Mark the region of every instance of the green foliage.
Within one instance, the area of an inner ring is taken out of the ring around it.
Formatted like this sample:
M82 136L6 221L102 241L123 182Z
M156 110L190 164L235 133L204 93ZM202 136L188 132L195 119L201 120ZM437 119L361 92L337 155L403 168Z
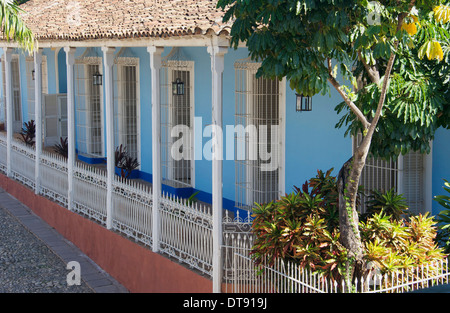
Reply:
M436 21L432 12L423 16L420 21L417 34L411 38L400 43L396 52L397 56L394 64L393 71L387 91L385 104L382 111L382 117L379 121L371 143L371 152L373 156L385 158L394 157L412 151L420 151L428 154L430 150L429 142L434 138L435 131L440 127L450 127L450 88L449 84L450 74L449 23L443 24ZM374 117L381 91L381 86L376 84L368 84L353 96L354 101L369 120ZM360 122L355 120L355 115L347 109L346 103L342 102L336 108L337 113L346 112L336 126L340 127L347 126L346 135L359 133L363 128ZM442 62L419 57L419 50L432 39L443 45L443 58ZM355 75L364 74L363 67L360 63L354 72ZM383 62L378 61L382 66Z
M436 222L432 217L428 217L428 214L424 215L412 216L409 221L403 220L396 220L382 212L376 213L365 222L360 223L361 236L366 249L366 253L365 257L367 261L371 262L383 273L390 273L402 269L443 259L445 256L442 249L438 247L435 240L437 231L435 226Z
M373 6L366 0L351 1L293 0L278 1L264 0L247 1L229 0L218 0L218 6L226 10L224 21L234 21L231 30L232 46L237 47L241 41L247 44L251 58L263 62L257 74L274 79L287 78L291 88L300 94L310 96L330 93L330 80L335 79L340 85L339 92L349 98L369 121L373 120L380 98L387 62L392 53L396 55L394 66L391 73L384 107L371 143L371 151L374 156L393 157L411 150L429 152L429 143L438 127L450 127L449 44L449 24L445 14L435 15L432 9L441 2L428 0L422 1L380 1L383 5ZM355 134L363 129L363 125L345 101L335 107L338 113L345 113L337 127L347 127L347 133ZM367 67L378 72L380 83L372 83ZM434 57L441 54L434 47L437 42L443 48L443 61L437 62ZM374 23L369 18L375 14L380 14L380 24ZM403 25L397 25L399 17L403 18ZM331 68L328 67L328 60L332 60Z
M443 195L435 196L435 200L442 206L446 208L440 212L437 216L438 228L438 233L437 238L440 245L444 248L446 253L450 253L450 183L446 180L444 180L444 190L448 192L449 195Z
M295 186L294 187L297 193L304 192L308 194L313 197L318 197L322 200L320 204L324 209L325 211L323 214L326 221L328 229L331 230L335 228L339 225L339 197L337 189L336 181L336 177L331 175L333 168L332 168L325 172L318 170L316 177L312 178L303 185L301 189Z
M283 197L280 201L259 205L254 209L253 231L256 236L254 247L252 252L256 261L260 262L267 257L272 261L278 258L293 260L302 266L334 278L340 277L345 262L346 250L339 242L339 235L338 231L329 232L323 215L325 211L319 204L322 200L316 196L312 197L306 193L292 193Z
M446 180L444 178L444 190L448 192L449 194L449 195L441 195L435 196L435 200L442 206L446 209L450 211L450 183Z
M54 151L59 154L66 158L68 157L68 139L67 137L63 139L61 136L60 141L60 143L55 145L54 146Z
M196 191L187 198L186 203L188 205L190 205L198 201L196 197L199 192L200 191Z
M294 187L295 191L282 197L279 201L262 204L257 204L253 211L253 231L256 237L252 254L257 263L261 262L267 258L272 262L277 258L293 261L301 266L335 279L340 279L344 275L348 251L340 242L339 222L338 215L339 209L336 177L331 175L333 168L326 172L318 171L316 176L307 181L300 187ZM406 208L403 196L391 191L385 192L375 191L370 203L370 212L363 221L359 223L362 243L365 248L365 260L373 264L384 273L388 273L414 265L426 263L444 257L443 251L436 245L436 238L437 232L434 219L426 215L412 216L409 220L403 219Z
M23 12L19 6L16 1L10 1L2 0L0 3L0 22L2 34L5 40L10 41L14 41L18 43L24 50L31 53L36 45L36 41L32 32L24 23L20 15ZM20 4L24 1L19 1Z
M372 190L369 196L369 200L366 202L367 206L367 213L370 217L370 215L378 214L382 212L398 221L405 217L406 217L408 207L406 202L406 198L402 195L397 195L395 191L396 190L392 189L385 192L377 190Z
M258 263L267 257L272 260L278 257L295 261L302 266L330 277L338 279L344 270L347 252L339 241L338 195L335 177L331 175L333 168L326 172L318 171L317 176L304 183L302 188L294 187L296 191L283 197L278 201L265 204L258 204L254 209L253 229L256 237L253 253L255 259Z
M36 126L34 120L30 120L29 122L25 122L21 132L20 134L25 144L29 146L33 146L35 142L36 130Z

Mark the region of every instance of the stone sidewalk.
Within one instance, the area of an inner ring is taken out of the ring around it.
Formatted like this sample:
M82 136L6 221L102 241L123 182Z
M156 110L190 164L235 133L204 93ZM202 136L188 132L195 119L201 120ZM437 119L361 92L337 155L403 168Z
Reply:
M36 215L27 207L9 194L0 188L0 293L127 293L128 291L70 242ZM70 285L66 282L71 270L66 267L71 260L80 263L81 285Z

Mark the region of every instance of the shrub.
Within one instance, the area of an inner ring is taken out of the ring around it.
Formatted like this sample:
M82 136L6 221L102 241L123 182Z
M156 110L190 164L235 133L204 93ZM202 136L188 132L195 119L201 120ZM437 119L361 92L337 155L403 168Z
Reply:
M386 215L390 216L396 220L400 220L406 216L408 207L406 202L406 198L402 195L397 195L395 191L396 190L392 189L385 192L380 191L376 190L372 190L368 201L366 201L367 207L367 213L365 217L380 213L383 211Z
M278 201L265 204L257 204L254 210L253 231L256 237L252 255L258 264L268 257L270 263L277 258L281 258L294 261L303 267L320 272L329 277L337 279L344 268L346 255L346 250L339 241L338 222L337 216L338 208L335 178L330 175L331 170L325 173L319 171L317 176L304 184L301 189L295 187L296 191L283 197Z
M366 249L366 261L374 263L381 273L389 273L401 269L405 269L412 266L429 263L436 260L440 260L445 257L443 250L439 248L435 241L437 230L435 226L436 222L433 218L428 216L428 213L424 215L411 216L408 220L396 220L382 211L368 218L366 222L361 222L360 227L362 240Z
M25 144L29 146L33 146L35 142L36 128L36 126L34 120L30 120L29 122L25 122L21 132L20 134Z
M115 149L115 166L121 169L121 177L123 177L128 178L131 174L133 170L139 167L139 163L136 158L131 157L133 156L128 155L127 148L122 145L121 145Z
M67 136L64 140L61 136L60 141L60 143L55 145L54 146L53 148L55 152L61 155L66 158L68 157L68 140Z
M450 183L446 180L444 180L444 190L448 192L449 195L441 195L435 196L435 200L444 208L437 216L438 228L437 240L440 246L444 248L446 253L450 253L450 187Z
M253 231L255 238L252 255L258 264L267 259L271 263L277 258L293 261L303 267L322 274L327 277L339 280L345 271L345 267L347 259L347 249L339 242L338 196L336 178L330 175L331 169L325 173L321 171L314 177L304 183L301 188L294 187L295 192L287 194L277 201L264 204L256 204L254 210ZM365 221L360 222L361 239L366 251L365 260L375 265L382 273L387 273L413 265L422 264L445 257L443 251L436 245L436 222L427 215L412 216L408 220L399 218L405 209L403 197L391 192L386 193L376 192L372 202L372 210Z

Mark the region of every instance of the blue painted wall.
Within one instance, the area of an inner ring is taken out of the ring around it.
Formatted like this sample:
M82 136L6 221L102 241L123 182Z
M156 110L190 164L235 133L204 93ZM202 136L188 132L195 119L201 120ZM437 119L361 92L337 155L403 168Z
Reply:
M433 197L437 195L445 195L450 196L443 188L444 184L443 178L450 182L450 130L441 128L437 130L435 135L435 139L433 143L433 151L432 160L433 164L432 183L432 191ZM434 199L432 207L433 209L432 214L437 214L444 208L437 203Z

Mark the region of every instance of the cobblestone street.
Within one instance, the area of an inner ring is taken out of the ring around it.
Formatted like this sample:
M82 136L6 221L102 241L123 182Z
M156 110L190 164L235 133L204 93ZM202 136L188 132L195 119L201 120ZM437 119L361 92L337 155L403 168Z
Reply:
M1 189L0 190L0 293L65 293L126 292L126 290L73 245L22 204ZM76 261L80 263L81 285L71 285L67 284L67 278L72 269L66 269L69 261Z

